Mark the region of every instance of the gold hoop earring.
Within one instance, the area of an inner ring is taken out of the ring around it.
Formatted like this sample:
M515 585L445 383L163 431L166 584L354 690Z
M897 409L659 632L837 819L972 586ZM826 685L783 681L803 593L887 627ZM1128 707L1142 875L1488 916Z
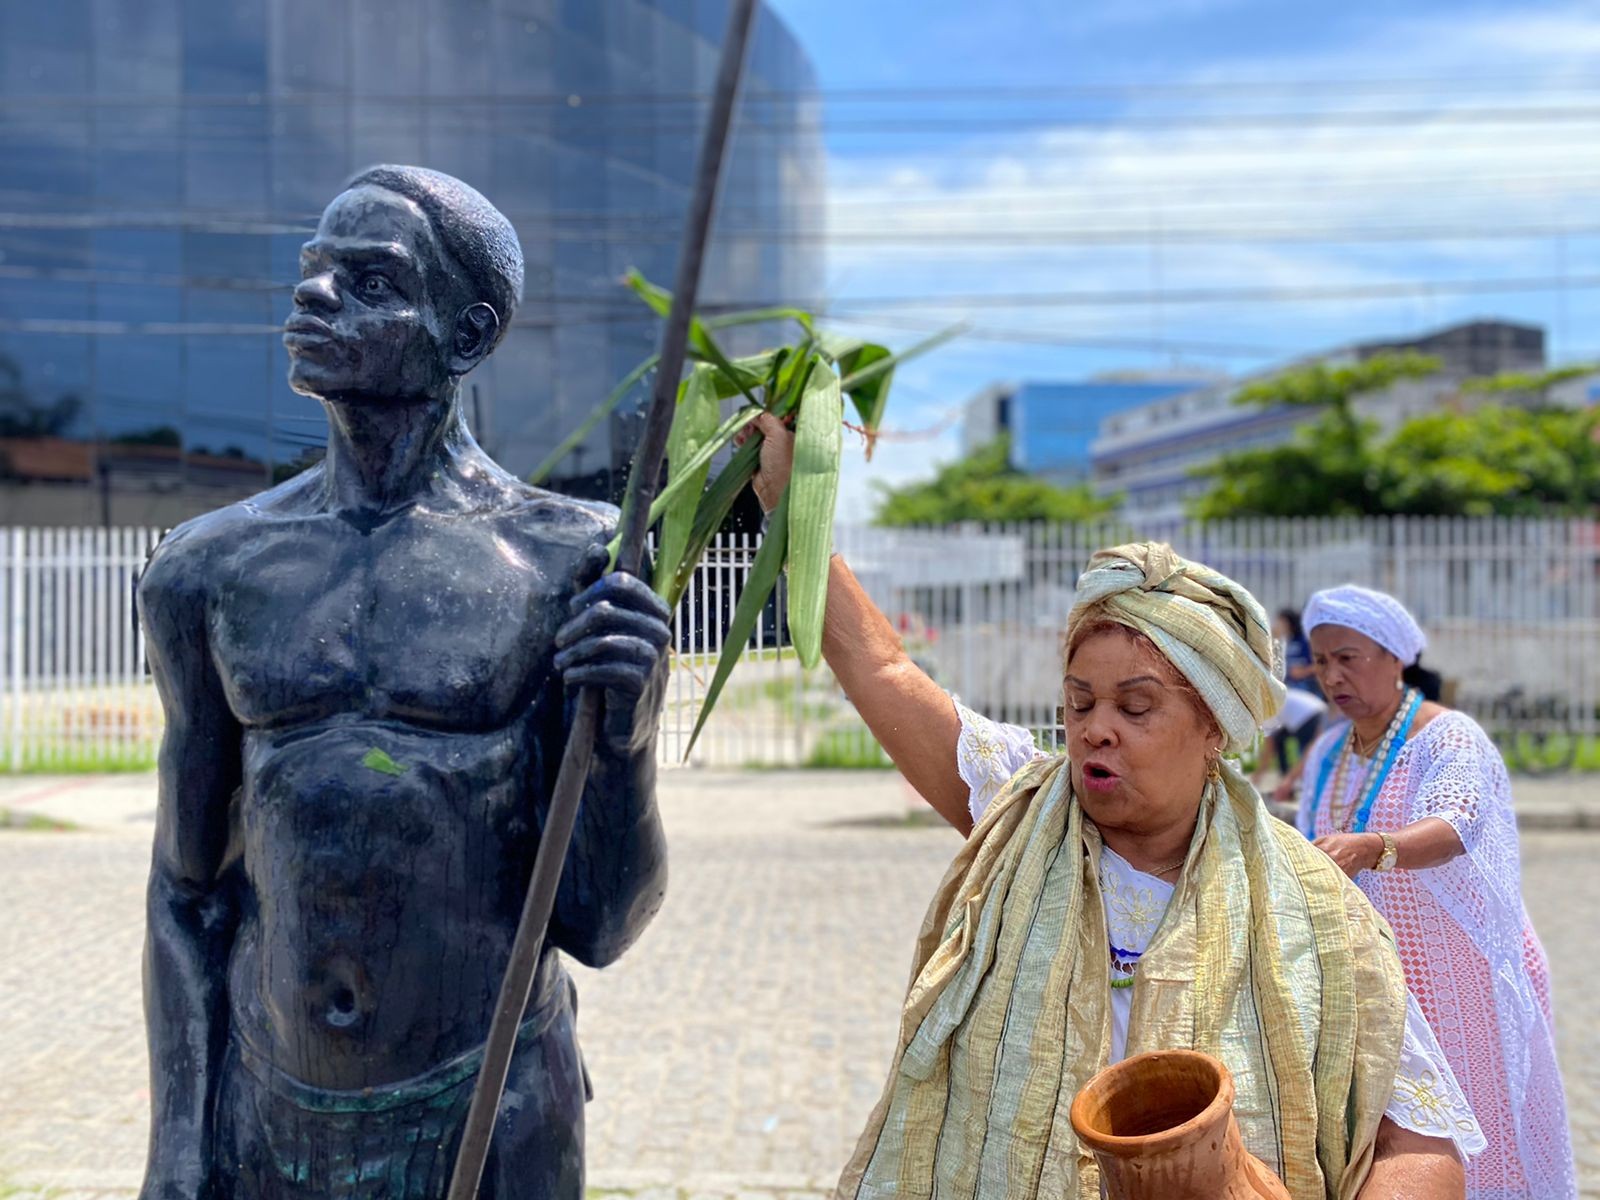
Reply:
M1207 776L1210 783L1220 783L1221 779L1220 759L1221 751L1219 746L1208 756L1207 769Z

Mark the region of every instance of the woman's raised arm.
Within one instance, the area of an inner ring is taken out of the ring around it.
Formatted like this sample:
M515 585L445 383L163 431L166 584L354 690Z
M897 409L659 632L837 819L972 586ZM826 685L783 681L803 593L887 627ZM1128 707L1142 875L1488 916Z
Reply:
M870 599L840 555L831 559L822 643L822 654L848 698L908 782L940 815L965 836L973 828L968 806L971 792L958 771L956 754L961 725L950 696L910 659L890 622ZM752 483L764 508L771 511L787 484L793 460L793 434L776 419L765 414L754 423L763 436L759 470Z

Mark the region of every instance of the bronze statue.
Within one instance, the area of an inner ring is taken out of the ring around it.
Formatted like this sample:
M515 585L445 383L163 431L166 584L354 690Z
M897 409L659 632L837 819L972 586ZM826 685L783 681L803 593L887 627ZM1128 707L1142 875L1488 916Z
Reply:
M413 167L378 167L360 174L327 209L307 246L285 333L293 388L323 401L330 423L325 462L268 492L180 526L156 550L140 584L140 609L168 724L160 762L160 806L149 891L145 981L152 1078L152 1131L143 1200L410 1200L443 1195L578 687L605 687L602 731L499 1117L483 1197L582 1197L584 1073L574 1032L574 992L555 949L593 966L615 961L657 912L665 889L665 846L654 798L656 732L671 614L638 578L601 573L617 512L536 490L500 469L475 443L462 418L458 382L500 342L521 295L523 258L511 225L480 194L453 178Z

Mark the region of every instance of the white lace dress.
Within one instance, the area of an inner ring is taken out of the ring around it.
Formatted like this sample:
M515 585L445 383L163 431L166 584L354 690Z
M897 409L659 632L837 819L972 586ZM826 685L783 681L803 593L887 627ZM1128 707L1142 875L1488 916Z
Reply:
M1467 852L1436 868L1359 873L1356 881L1394 930L1406 978L1469 1100L1489 1144L1468 1166L1468 1194L1471 1200L1565 1200L1578 1194L1564 1095L1554 1044L1547 961L1521 900L1519 846L1507 772L1497 749L1476 722L1463 713L1445 712L1427 724L1403 745L1372 807L1367 829L1391 832L1429 816L1443 819L1454 828ZM1332 813L1343 814L1362 792L1372 764L1358 756L1352 763L1344 797L1315 797L1325 760L1348 726L1341 723L1323 734L1309 750L1302 782L1300 828L1312 838L1333 832Z
M1432 1137L1449 1138L1467 1159L1485 1149L1485 1141L1461 1087L1414 997L1408 994L1406 1025L1394 1095L1385 1114L1399 1126ZM961 729L957 751L958 771L969 789L969 809L975 823L1011 776L1033 759L1044 756L1025 729L991 721L956 703ZM1102 848L1099 882L1106 911L1108 940L1127 959L1137 959L1154 937L1174 887L1158 877L1137 870L1108 848ZM1112 1063L1121 1059L1125 1050L1132 1005L1132 988L1111 989Z

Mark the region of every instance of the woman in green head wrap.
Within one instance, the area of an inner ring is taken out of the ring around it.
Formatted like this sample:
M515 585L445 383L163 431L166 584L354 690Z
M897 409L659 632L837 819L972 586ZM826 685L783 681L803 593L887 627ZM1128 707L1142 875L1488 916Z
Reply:
M1068 1113L1075 1092L1105 1064L1148 1049L1195 1048L1221 1058L1235 1077L1237 1117L1245 1147L1278 1173L1296 1200L1462 1196L1462 1159L1483 1143L1435 1040L1407 995L1388 928L1344 874L1289 826L1270 818L1260 798L1224 754L1247 746L1283 701L1266 613L1242 587L1158 544L1104 550L1089 563L1067 622L1064 673L1065 756L1037 757L1025 732L995 725L963 709L907 658L891 626L834 557L822 648L841 685L909 782L967 838L934 899L920 934L890 1077L839 1185L837 1196L993 1200L1099 1196L1098 1168L1074 1136ZM1454 1120L1455 1139L1430 1136L1395 1097L1405 1072L1427 1073ZM772 500L787 477L787 433L768 421L757 494Z

